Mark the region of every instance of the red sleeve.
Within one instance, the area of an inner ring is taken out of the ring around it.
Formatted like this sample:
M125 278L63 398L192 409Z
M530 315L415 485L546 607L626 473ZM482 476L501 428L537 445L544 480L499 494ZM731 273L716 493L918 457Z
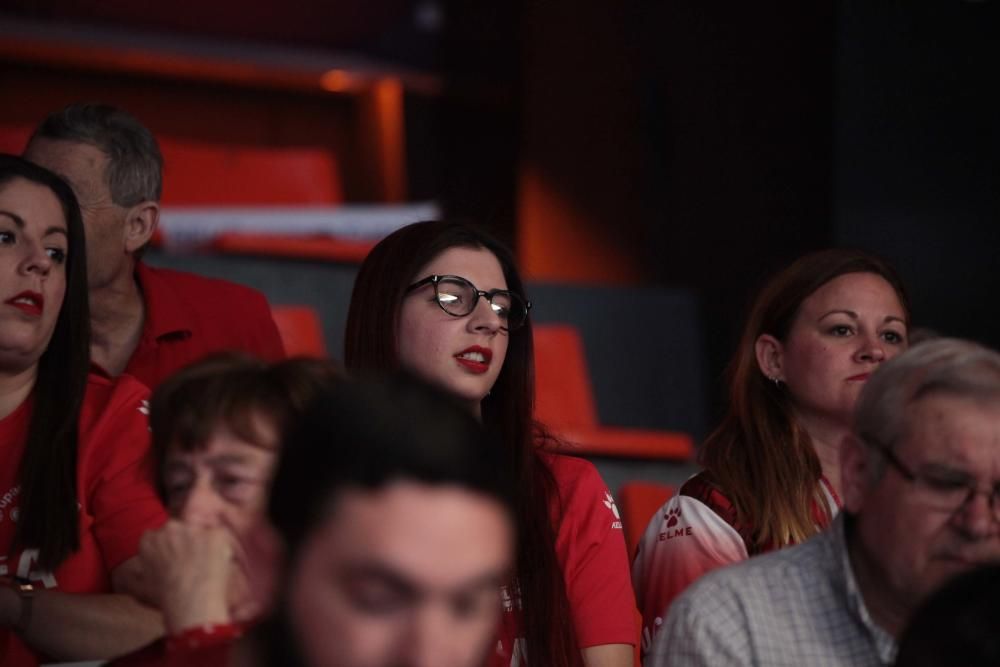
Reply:
M684 495L677 495L668 501L652 518L640 542L632 570L633 583L643 620L642 651L644 655L650 651L653 638L666 617L666 611L673 600L692 583L707 572L749 558L745 543L738 532L708 505L698 499Z
M558 525L556 550L562 566L577 638L581 648L609 644L636 644L638 637L635 618L635 600L629 576L629 566L620 517L611 494L593 464L574 457L558 456L550 463L559 488L563 513Z
M79 463L81 488L85 490L92 519L91 529L100 548L108 572L137 553L139 540L146 530L160 526L166 519L166 514L154 490L149 452L150 435L148 424L148 389L129 376L124 375L112 384L105 380L100 387L90 384L81 419L81 459Z

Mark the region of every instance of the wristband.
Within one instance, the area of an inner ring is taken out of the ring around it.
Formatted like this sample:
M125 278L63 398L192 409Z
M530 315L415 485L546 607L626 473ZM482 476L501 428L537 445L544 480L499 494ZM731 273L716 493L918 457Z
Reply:
M167 652L184 651L227 643L240 637L243 633L245 628L242 624L229 623L231 624L212 624L184 629L178 633L170 636L166 640Z

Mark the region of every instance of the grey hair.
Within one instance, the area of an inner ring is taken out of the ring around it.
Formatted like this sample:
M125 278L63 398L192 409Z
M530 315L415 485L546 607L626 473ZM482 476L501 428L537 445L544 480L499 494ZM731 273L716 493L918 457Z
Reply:
M933 393L980 400L1000 399L1000 353L976 343L954 338L939 338L915 346L883 365L869 380L859 396L854 415L855 434L869 446L893 447L906 433L908 407L914 402Z
M39 138L81 142L95 146L107 155L108 163L104 176L113 202L120 207L131 207L145 200L159 202L162 191L162 156L153 134L133 116L125 111L109 105L88 103L71 105L46 117L33 133L29 144Z

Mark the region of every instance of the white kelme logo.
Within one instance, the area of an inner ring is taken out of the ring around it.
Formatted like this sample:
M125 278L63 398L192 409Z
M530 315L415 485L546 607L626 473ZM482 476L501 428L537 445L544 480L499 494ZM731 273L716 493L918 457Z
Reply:
M606 507L610 509L616 519L621 519L620 515L613 498L610 492L605 492L605 499L603 502Z

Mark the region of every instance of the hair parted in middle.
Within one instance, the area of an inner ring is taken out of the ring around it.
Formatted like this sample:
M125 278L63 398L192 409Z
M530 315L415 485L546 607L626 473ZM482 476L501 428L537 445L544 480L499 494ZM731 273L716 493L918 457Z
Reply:
M531 317L522 326L509 334L506 360L490 393L481 403L483 424L502 440L517 485L518 557L515 580L522 596L527 649L534 662L555 667L577 663L579 651L572 627L564 581L555 551L555 534L547 507L561 507L554 477L540 457L540 446L549 439L542 428L533 421L534 393L534 368ZM400 310L409 285L426 276L417 275L431 261L449 248L462 247L487 250L497 258L509 290L528 300L512 254L503 244L477 227L458 221L423 221L399 229L382 240L367 256L356 278L348 314L345 337L345 364L350 372L393 371L401 365L396 350Z
M79 514L77 510L77 468L78 426L90 365L90 323L85 240L81 213L76 197L68 184L55 174L18 156L0 154L0 188L19 178L46 187L59 201L67 227L66 282L65 294L51 339L39 360L34 390L34 404L18 480L21 488L20 515L13 544L22 548L38 548L40 565L52 570L79 547Z
M803 256L770 279L755 299L728 371L729 404L722 422L707 438L700 451L700 461L731 500L742 522L754 528L752 551L769 545L778 547L802 541L818 531L813 510L814 503L825 509L827 522L831 513L820 485L822 468L809 435L797 422L787 388L771 381L758 365L754 344L761 335L768 334L782 341L786 340L803 302L821 287L837 277L852 273L869 273L883 278L895 291L909 326L910 307L903 285L895 270L884 260L862 251L846 249L828 249Z

